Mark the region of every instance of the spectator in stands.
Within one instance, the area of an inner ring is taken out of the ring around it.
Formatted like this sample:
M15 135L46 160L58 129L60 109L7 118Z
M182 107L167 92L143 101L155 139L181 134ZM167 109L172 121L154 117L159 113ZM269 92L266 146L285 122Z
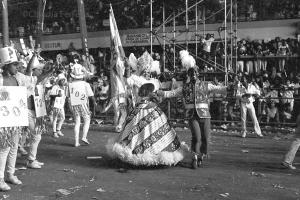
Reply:
M209 34L206 34L206 37L201 39L201 42L203 46L203 58L206 62L205 61L204 66L208 67L207 66L207 61L208 63L211 59L211 46L214 40L214 36L215 35L207 33Z
M282 56L287 56L290 51L289 46L284 39L282 42L278 42L278 46L277 55ZM286 58L285 60L285 58L281 58L280 60L279 58L279 70L280 72L284 71L285 67Z
M272 123L273 122L279 123L279 111L277 107L276 106L274 101L271 101L267 108L267 117L266 122L269 123L271 119Z

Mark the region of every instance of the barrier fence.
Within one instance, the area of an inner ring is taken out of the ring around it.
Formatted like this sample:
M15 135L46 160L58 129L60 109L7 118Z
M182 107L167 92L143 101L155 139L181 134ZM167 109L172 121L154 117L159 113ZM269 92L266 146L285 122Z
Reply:
M298 114L300 106L300 97L291 98L277 97L273 97L267 98L261 97L263 98L256 98L256 101L253 103L255 107L257 117L261 125L275 126L288 127L295 127L295 118ZM210 102L210 110L212 118L211 123L217 126L224 124L237 124L241 122L241 118L240 103L236 97L227 97L223 98L218 98ZM185 111L182 100L181 98L173 98L169 99L165 99L159 103L160 108L164 111L170 121L174 121L178 122L178 125L181 126L185 124L187 119L185 116ZM96 121L100 119L105 123L113 123L113 106L105 113L100 113L96 108L92 108L92 115L94 120ZM278 114L278 119L275 118L267 122L267 117L268 113L266 104L273 100L279 100L279 103L276 103L277 110ZM284 110L284 105L281 101L284 100L294 100L294 111ZM72 117L70 110L66 107L66 117ZM251 117L248 117L247 123L252 123ZM285 116L287 114L283 112L288 112L289 117Z

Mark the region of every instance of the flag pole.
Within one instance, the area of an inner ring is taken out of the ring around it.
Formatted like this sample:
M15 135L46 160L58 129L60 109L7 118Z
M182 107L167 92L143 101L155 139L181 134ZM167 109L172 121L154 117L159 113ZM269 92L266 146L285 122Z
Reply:
M87 37L88 39L86 23L85 12L84 4L83 0L77 0L78 10L80 26L81 37L82 47L84 54L88 57L89 55L88 44Z
M3 45L5 46L9 46L9 30L8 13L7 0L2 0L2 21L3 37Z

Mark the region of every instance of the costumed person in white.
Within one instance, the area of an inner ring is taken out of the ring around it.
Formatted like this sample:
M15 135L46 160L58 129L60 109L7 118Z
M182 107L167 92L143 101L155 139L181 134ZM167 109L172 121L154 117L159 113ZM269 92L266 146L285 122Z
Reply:
M177 97L182 97L190 128L192 133L192 137L191 148L193 152L193 159L191 165L192 168L195 169L201 165L204 158L208 156L209 150L209 145L211 134L211 116L209 110L209 97L210 93L214 93L227 94L227 87L223 86L216 86L209 82L200 80L198 77L197 68L195 60L186 50L181 50L180 54L182 66L187 69L187 78L184 82L182 86L170 91L158 91L158 95L162 96L166 98Z
M70 97L70 107L74 117L75 121L74 131L75 137L75 142L74 146L76 147L80 146L79 139L80 125L81 119L82 117L84 121L82 138L81 141L88 145L90 143L87 138L88 133L90 125L91 118L91 114L89 106L89 101L90 99L94 107L95 105L96 107L96 102L94 96L94 94L90 85L90 84L83 80L86 75L85 70L83 66L79 64L76 64L72 66L72 71L70 74L72 80L68 85L69 89L68 93L68 97Z
M140 101L136 105L135 107L128 116L125 123L124 129L118 137L110 139L106 146L109 156L119 159L124 162L139 166L166 165L175 165L183 159L188 149L186 145L180 143L179 139L174 129L169 124L166 116L160 108L156 105L153 91L155 88L152 83L146 83L140 87L138 93Z
M52 87L50 94L51 98L54 98L53 113L53 119L52 121L53 135L56 139L57 138L60 136L64 136L64 135L61 131L62 126L65 119L65 112L64 108L66 96L65 89L65 85L67 81L66 77L62 73L58 75L57 80L57 84Z
M6 182L18 185L23 183L14 175L15 171L15 167L17 156L18 144L19 140L19 136L22 130L22 127L0 127L0 191L7 191L11 189L11 188ZM22 81L16 77L18 64L19 65L23 64L18 61L15 50L11 47L0 48L0 54L2 70L4 70L0 74L0 86L8 86L8 88L11 86L24 86ZM9 98L7 92L0 90L0 100L3 101L7 100ZM7 116L9 113L6 106L1 107L2 116ZM7 175L6 180L4 180L5 176L5 171Z
M27 104L28 108L29 126L29 130L28 141L29 145L27 161L27 167L34 169L39 169L45 164L38 161L36 158L39 144L41 140L41 136L43 132L43 123L42 118L37 118L36 113L36 107L34 99L35 97L40 95L37 93L37 86L42 85L44 80L49 77L52 72L51 68L47 71L43 72L44 67L46 63L42 63L38 60L38 56L35 52L29 63L26 71L26 75L19 73L18 72L17 76L24 81L27 88ZM48 62L47 65L51 65ZM42 102L40 105L44 104ZM40 94L42 96L44 94Z
M263 137L256 115L255 109L253 103L255 100L254 96L256 95L260 95L260 91L259 87L256 84L250 83L249 84L246 75L244 75L241 80L242 82L238 84L237 93L236 93L241 102L241 111L242 131L242 137L245 138L247 133L247 129L246 131L247 126L246 122L247 118L247 111L249 111L250 116L252 119L254 126L254 130L256 134L260 137Z

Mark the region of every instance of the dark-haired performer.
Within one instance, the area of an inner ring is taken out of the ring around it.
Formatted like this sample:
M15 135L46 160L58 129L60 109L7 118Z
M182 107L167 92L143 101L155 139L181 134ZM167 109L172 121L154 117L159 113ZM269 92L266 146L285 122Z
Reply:
M223 86L216 86L206 81L202 81L198 78L196 68L189 68L187 73L188 77L183 86L171 91L158 91L158 94L166 98L177 97L183 97L184 106L188 114L189 124L192 134L192 145L191 147L194 154L192 164L192 168L196 169L197 167L201 165L203 159L208 153L208 149L210 137L211 127L211 122L210 120L211 116L209 110L209 94L212 93L223 93L223 94L227 92L227 87Z
M153 93L155 86L151 83L146 83L141 86L138 91L139 101L128 116L124 126L124 128L118 137L110 139L106 147L109 155L118 158L122 161L128 163L139 166L166 165L174 165L183 159L187 149L186 145L180 143L175 131L169 124L166 116L163 112L157 105L155 102L155 96Z

